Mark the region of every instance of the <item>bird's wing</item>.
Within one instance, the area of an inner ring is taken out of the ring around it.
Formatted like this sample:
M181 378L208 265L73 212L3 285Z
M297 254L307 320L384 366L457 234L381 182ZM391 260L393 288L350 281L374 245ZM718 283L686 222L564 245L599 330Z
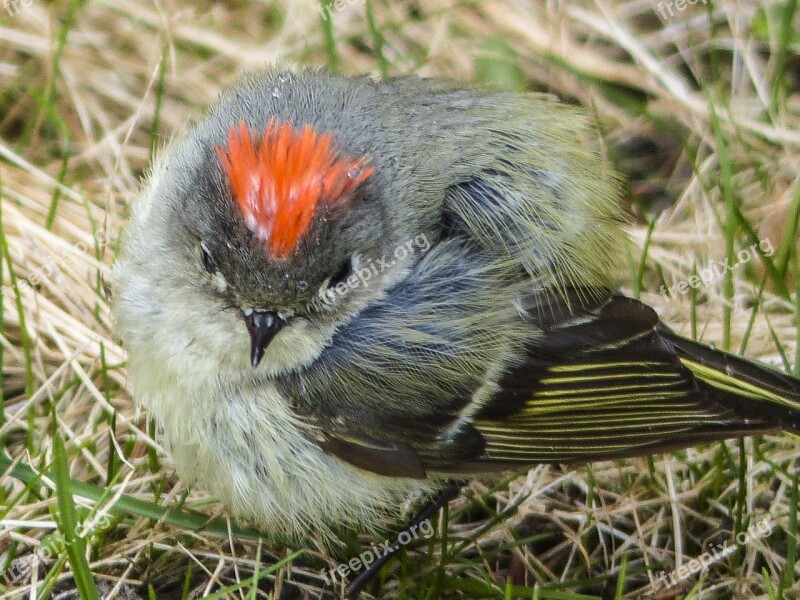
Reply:
M797 427L800 404L800 381L739 358L681 338L662 325L654 311L640 302L614 294L595 306L578 310L562 320L556 319L528 344L525 360L506 372L498 382L498 390L475 415L474 426L486 443L482 456L456 466L457 472L495 468L500 464L519 465L543 462L580 462L643 455L689 446L700 442Z
M709 407L697 390L693 376L681 363L675 352L656 332L658 320L653 311L641 304L618 296L612 296L604 303L545 329L543 336L531 342L526 350L526 360L509 371L498 383L500 389L476 415L476 426L486 441L484 461L555 462L597 459L641 453L681 438L704 422L714 423L725 418L718 406Z
M640 302L613 293L595 301L596 294L573 294L571 302L553 301L545 307L529 306L529 315L543 333L533 336L525 349L525 359L508 369L491 387L495 389L481 406L445 415L436 412L407 422L398 416L384 428L382 436L340 433L353 428L326 431L323 446L328 451L358 467L388 476L421 477L434 472L452 474L479 472L542 463L586 462L651 454L707 441L800 427L800 381L726 353L680 338L662 325L654 311Z

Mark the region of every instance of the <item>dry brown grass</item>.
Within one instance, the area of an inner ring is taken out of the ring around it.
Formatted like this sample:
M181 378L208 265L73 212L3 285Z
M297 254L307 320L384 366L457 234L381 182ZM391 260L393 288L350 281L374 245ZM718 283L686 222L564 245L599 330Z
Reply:
M331 59L314 1L189 3L168 0L99 2L36 1L10 15L0 8L0 187L5 256L2 262L2 361L4 414L0 434L8 458L51 472L59 437L65 441L71 479L113 489L100 503L75 495L79 516L100 520L122 493L163 506L183 505L216 516L221 510L198 489L188 490L172 476L170 463L143 415L138 415L125 381L124 351L115 340L105 289L121 224L152 153L242 73L281 61L289 65L326 65ZM718 1L677 10L680 0L665 1L676 13L664 21L654 0L452 2L448 0L370 2L388 72L487 80L511 87L546 90L587 108L602 134L595 140L631 182L624 200L634 216L630 265L620 265L623 286L636 290L682 333L739 350L782 367L785 359L798 370L797 264L775 279L760 258L735 271L733 295L720 279L700 289L695 303L689 293L668 301L657 289L689 278L694 266L726 258L726 199L736 199L756 238L796 250L800 165L800 43L796 15L788 45L781 39L780 1ZM800 460L800 444L787 436L713 445L668 456L575 468L541 466L495 490L475 482L450 510L449 538L474 539L442 560L439 545L408 550L406 571L391 568L379 597L506 597L505 585L543 586L540 598L614 597L617 572L627 559L624 597L769 598L762 568L773 583L789 581L786 598L800 597L795 568L782 576L789 555L792 477ZM146 597L149 584L158 598L178 598L184 585L197 597L252 576L258 544L185 528L124 510L89 545L87 556L93 574L111 596ZM37 556L63 523L53 488L38 482L27 487L10 473L3 479L0 513L0 561ZM657 575L702 554L704 542L730 543L739 510L754 523L768 514L775 525L773 534L713 566L693 593L696 577L658 594L651 586ZM332 14L338 66L347 73L381 73L374 38L359 0ZM319 549L307 549L306 555L232 597L314 598L324 586L316 572L339 561ZM56 555L0 589L8 599L71 589L71 567ZM286 546L263 544L260 570L291 554ZM489 516L518 501L518 510L493 523ZM656 221L641 270L649 219ZM750 245L740 227L736 248ZM563 597L549 588L563 582Z

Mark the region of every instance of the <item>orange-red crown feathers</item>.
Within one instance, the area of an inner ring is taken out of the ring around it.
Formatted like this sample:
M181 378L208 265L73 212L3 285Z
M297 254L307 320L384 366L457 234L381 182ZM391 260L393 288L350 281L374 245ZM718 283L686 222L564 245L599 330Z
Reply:
M332 133L319 134L308 124L299 132L289 123L279 124L273 120L268 125L259 143L254 141L247 127L243 121L229 130L226 150L217 145L216 150L229 181L232 194L241 210L248 228L268 245L270 253L277 258L287 258L308 229L318 206L336 206L350 198L352 192L375 172L366 159L342 156L334 146Z

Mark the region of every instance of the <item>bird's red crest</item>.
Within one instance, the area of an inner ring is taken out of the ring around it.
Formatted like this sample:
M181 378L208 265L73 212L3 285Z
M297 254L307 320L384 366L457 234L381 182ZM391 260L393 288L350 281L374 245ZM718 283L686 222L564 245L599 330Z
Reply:
M255 141L243 121L229 131L226 148L216 147L233 195L250 230L267 245L271 254L277 258L287 258L309 227L318 206L336 206L348 200L352 194L374 171L367 159L344 156L334 147L332 133L320 134L309 125L298 131L289 123L280 124L272 120L259 141Z

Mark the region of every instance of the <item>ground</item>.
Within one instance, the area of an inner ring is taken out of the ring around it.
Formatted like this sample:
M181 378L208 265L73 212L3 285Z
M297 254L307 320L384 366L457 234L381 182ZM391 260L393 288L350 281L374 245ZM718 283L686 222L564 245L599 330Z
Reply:
M550 92L585 109L596 127L586 136L625 177L624 205L631 218L628 264L619 266L621 287L649 303L679 332L799 374L800 292L797 249L800 208L800 24L797 0L608 0L565 2L553 0L334 0L321 9L313 0L189 2L174 0L82 1L4 0L0 13L0 235L2 366L0 541L1 598L100 594L120 598L337 598L342 583L329 571L383 540L352 532L348 548L334 552L314 544L284 545L229 521L214 499L179 482L147 416L137 412L126 379L124 350L114 338L108 298L113 289L111 270L122 224L153 154L243 72L273 64L326 66L347 73L436 75L512 89ZM491 485L473 481L426 534L414 537L368 592L379 598L530 598L572 600L595 598L800 598L800 572L796 567L798 441L789 436L762 436L641 459L571 467L543 465Z

